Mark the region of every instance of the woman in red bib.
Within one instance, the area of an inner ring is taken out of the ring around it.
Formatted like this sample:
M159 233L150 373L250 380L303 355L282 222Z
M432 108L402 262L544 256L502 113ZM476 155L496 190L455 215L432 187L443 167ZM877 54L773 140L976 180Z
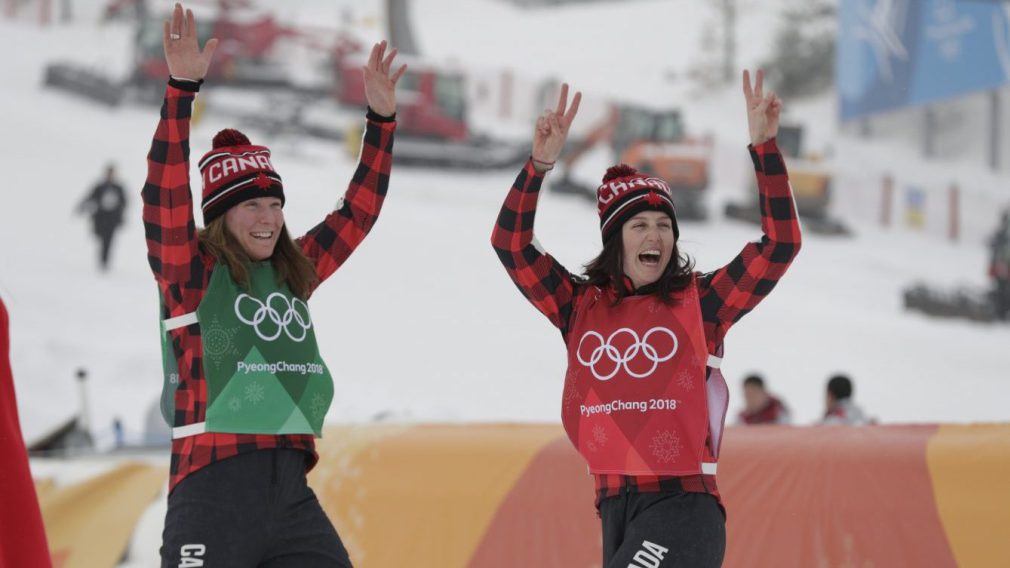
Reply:
M763 92L763 73L758 71L753 88L747 71L743 78L751 142L749 149L756 170L762 210L762 239L748 244L728 265L707 274L694 271L692 262L678 250L679 230L671 191L664 181L622 164L609 168L597 192L603 250L578 277L538 246L532 234L537 201L544 177L559 156L582 97L577 92L568 106L568 86L563 86L558 106L537 119L531 156L506 198L492 236L492 244L509 274L526 297L560 329L569 356L562 401L562 421L573 444L585 458L597 485L596 503L602 519L604 567L720 567L725 552L725 518L716 483L717 463L728 398L726 384L718 370L726 331L773 289L800 249L800 229L783 159L775 143L782 101L775 94Z

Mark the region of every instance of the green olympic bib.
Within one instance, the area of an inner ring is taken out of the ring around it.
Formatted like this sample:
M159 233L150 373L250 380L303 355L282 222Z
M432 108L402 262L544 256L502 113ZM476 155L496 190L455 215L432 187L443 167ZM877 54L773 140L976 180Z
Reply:
M164 420L169 427L175 427L175 393L177 389L179 378L178 365L169 336L162 323L161 336L161 348L164 379L160 402L160 409ZM165 313L163 296L159 293L159 317Z
M207 407L203 431L213 432L272 434L313 434L321 437L323 420L333 398L333 379L320 356L307 304L293 295L286 284L277 285L272 265L268 261L250 265L250 291L238 289L225 265L219 263L214 271L207 291L196 312L203 339L203 367L207 384ZM165 332L163 338L163 357L165 364L165 382L162 400L163 414L172 426L188 426L174 424L174 392L178 375L175 358Z

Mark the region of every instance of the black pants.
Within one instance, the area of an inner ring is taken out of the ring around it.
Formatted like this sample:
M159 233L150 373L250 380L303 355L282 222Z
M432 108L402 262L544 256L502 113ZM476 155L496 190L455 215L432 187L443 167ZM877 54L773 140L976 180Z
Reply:
M603 568L717 568L722 565L726 542L724 513L713 496L701 493L630 493L604 499L600 504L603 540Z
M1005 320L1010 320L1010 279L997 279L995 286L994 294L996 306L996 312L998 319Z
M104 271L108 270L110 262L110 257L112 242L115 235L115 230L98 230L97 228L95 234L99 242L99 268Z
M161 551L162 567L201 566L208 568L309 568L352 567L347 552L315 495L306 482L306 454L301 450L277 449L250 452L220 461L195 472L182 481L169 496Z

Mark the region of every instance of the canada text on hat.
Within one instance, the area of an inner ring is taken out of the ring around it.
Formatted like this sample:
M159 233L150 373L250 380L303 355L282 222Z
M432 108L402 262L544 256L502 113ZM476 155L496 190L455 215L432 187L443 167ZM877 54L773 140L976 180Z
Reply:
M626 220L643 210L655 210L667 213L672 221L675 237L679 238L679 229L677 225L676 214L671 190L664 180L640 173L634 168L625 164L618 164L608 169L597 192L599 214L603 239L607 241Z
M218 153L206 156L200 166L202 172L205 185L209 183L214 184L227 177L234 175L240 175L249 171L274 170L273 166L269 159L270 151L265 149L257 152L247 152L237 156L227 153ZM205 163L211 164L204 170ZM218 162L213 160L223 156Z
M251 144L246 136L237 130L227 129L216 134L213 143L213 148L200 160L199 165L203 182L203 194L202 205L204 216L204 223L208 224L235 205L244 201L261 197L275 197L285 202L282 181L272 165L269 148Z
M607 182L600 185L597 191L598 198L601 205L606 205L625 192L642 188L649 188L658 189L664 192L669 196L673 195L667 183L659 178L651 177L646 178L640 177L636 177L624 181L616 180Z

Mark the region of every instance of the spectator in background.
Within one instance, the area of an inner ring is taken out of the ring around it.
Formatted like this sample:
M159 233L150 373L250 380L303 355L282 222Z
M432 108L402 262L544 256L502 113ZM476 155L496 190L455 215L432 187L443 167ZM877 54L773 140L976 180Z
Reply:
M125 446L125 434L123 425L121 419L117 416L113 421L113 431L115 443L115 448L119 449Z
M772 395L766 390L763 378L756 374L751 374L744 379L743 384L745 407L738 415L738 423L750 425L763 424L791 424L791 419L788 408L776 397Z
M869 422L861 408L852 401L853 391L853 383L846 375L839 374L830 378L827 384L826 397L826 408L822 424L841 425L863 425Z
M991 254L990 261L989 275L993 280L993 296L997 318L1005 320L1010 316L1010 210L1004 210L998 228L990 239L989 244Z
M116 180L115 165L109 164L106 169L105 178L95 186L87 197L81 201L76 210L78 214L86 214L90 216L92 221L93 231L99 242L100 247L99 256L99 267L103 272L108 270L111 244L116 231L123 224L123 215L126 205L126 197L123 188Z

